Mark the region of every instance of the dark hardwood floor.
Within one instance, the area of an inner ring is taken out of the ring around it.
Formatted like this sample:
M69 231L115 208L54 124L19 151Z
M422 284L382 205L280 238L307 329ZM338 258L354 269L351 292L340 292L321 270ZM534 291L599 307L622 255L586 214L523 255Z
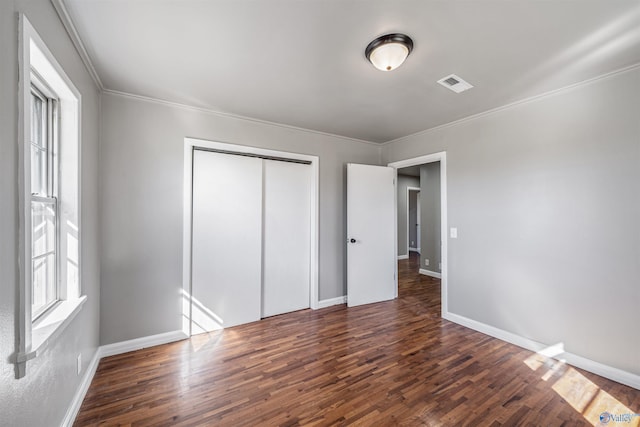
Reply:
M441 319L439 280L417 274L418 260L414 257L400 263L399 299L392 301L347 309L341 305L315 311L304 310L213 333L195 336L188 340L106 358L102 360L76 420L75 426L114 425L192 426L393 425L413 426L504 425L556 426L597 425L601 412L616 414L640 412L640 391L622 385L544 357ZM638 425L639 416L630 422L609 425Z

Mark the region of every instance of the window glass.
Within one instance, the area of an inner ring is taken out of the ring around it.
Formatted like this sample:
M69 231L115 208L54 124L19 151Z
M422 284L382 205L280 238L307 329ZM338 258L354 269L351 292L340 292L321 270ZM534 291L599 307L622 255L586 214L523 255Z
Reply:
M57 300L56 283L56 215L54 202L48 202L32 201L32 278L33 282L32 293L32 312L34 317L38 315L52 303Z
M50 121L56 116L50 110L55 105L53 100L48 99L34 86L31 95L31 189L32 199L31 203L32 267L32 284L31 289L32 315L34 319L44 312L50 306L58 300L57 277L57 201L52 191L54 187L53 183L54 175L49 172L54 170L52 151L55 143L47 130L54 127Z
M46 132L48 115L46 110L47 104L38 94L32 91L31 100L31 194L48 195L48 153L49 149Z

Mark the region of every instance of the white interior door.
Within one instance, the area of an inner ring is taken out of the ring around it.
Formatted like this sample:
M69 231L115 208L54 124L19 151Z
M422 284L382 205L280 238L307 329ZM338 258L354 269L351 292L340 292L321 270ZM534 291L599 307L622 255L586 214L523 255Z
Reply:
M347 288L348 307L393 299L396 295L395 269L396 265L394 234L395 222L394 218L395 212L394 206L395 200L394 168L355 164L348 164L347 169Z
M192 241L192 334L233 326L260 319L261 305L262 202L262 159L195 150L193 156Z
M264 221L263 263L263 295L262 316L266 317L310 307L310 240L311 236L310 189L311 167L305 164L268 160L264 160Z

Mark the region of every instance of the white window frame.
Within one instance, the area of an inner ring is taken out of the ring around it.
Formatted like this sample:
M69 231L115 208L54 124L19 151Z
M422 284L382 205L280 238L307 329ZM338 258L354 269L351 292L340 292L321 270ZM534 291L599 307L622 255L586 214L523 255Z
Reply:
M87 298L81 294L81 217L80 188L81 154L80 148L81 124L81 95L77 89L24 14L19 14L19 38L18 59L19 63L18 140L19 253L18 309L16 313L17 332L16 351L12 357L15 367L16 378L25 377L27 361L38 356L51 345L79 312ZM47 96L51 95L58 100L57 136L58 144L55 161L57 165L54 194L57 198L57 263L58 301L33 318L31 296L32 282L31 183L31 83L38 80L41 87L45 87Z

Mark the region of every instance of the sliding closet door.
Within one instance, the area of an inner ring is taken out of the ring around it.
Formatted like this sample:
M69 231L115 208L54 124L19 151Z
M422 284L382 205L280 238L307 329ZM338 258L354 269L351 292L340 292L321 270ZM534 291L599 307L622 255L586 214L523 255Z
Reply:
M262 199L262 159L194 150L193 161L192 252L192 334L260 320L261 304Z
M263 318L309 307L310 291L310 234L311 230L310 217L310 185L311 167L307 165L280 161L264 160L264 221L263 262Z

